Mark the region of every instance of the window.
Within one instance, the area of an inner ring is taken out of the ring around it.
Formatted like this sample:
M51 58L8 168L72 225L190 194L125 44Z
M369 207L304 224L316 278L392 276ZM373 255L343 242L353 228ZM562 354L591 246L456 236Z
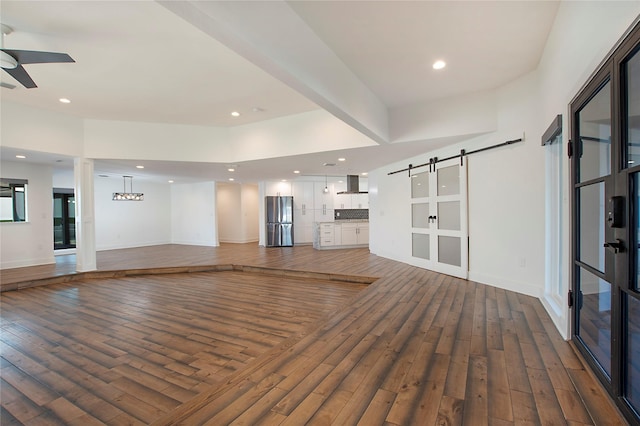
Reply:
M546 256L545 262L546 266L546 273L545 294L555 303L554 307L557 315L561 315L566 289L562 289L562 239L563 195L562 191L563 185L563 166L562 115L557 115L542 137L542 144L545 148L545 184L546 200L545 204L546 226L545 234Z
M0 222L25 222L27 218L26 211L27 180L19 179L14 179L0 178Z

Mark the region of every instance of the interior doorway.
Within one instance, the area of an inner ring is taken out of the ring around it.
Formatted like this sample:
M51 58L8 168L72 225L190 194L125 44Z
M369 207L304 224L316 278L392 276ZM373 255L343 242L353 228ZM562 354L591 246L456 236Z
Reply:
M53 223L54 245L54 250L76 248L75 217L75 197L73 189L61 189L55 188L53 195Z

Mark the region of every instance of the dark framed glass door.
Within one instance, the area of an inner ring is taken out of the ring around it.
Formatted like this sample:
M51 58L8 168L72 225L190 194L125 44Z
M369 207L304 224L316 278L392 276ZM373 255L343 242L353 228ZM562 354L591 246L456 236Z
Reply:
M572 237L572 285L573 299L572 336L578 348L631 424L640 424L640 190L640 29L636 28L620 46L571 104L572 128L572 202L573 214Z
M54 192L53 197L53 221L54 243L54 249L76 248L75 221L75 197L73 192L66 191L64 192Z

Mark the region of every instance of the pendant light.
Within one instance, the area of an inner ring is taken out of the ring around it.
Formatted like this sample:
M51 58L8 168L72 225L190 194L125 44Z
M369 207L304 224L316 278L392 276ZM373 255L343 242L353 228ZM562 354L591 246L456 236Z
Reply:
M328 185L327 180L327 175L325 175L325 186L323 190L323 194L324 192L325 194L329 193Z
M123 192L117 192L113 193L112 201L144 201L144 193L134 193L133 191L132 182L133 176L123 176ZM130 192L127 192L126 188L127 186L127 178L129 181Z

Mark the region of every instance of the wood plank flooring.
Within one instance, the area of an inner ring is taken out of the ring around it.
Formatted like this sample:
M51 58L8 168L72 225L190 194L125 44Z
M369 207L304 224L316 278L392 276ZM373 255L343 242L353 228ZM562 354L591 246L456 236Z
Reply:
M481 425L560 424L577 425L626 424L567 342L560 337L538 299L439 274L372 255L365 249L316 251L309 247L263 249L251 243L210 248L171 245L98 253L99 270L226 264L299 271L278 276L231 271L96 279L38 287L2 293L1 377L2 381L2 424L242 424ZM58 274L65 265L19 271L2 271L0 278L15 282ZM380 277L369 285L305 278L304 272Z

